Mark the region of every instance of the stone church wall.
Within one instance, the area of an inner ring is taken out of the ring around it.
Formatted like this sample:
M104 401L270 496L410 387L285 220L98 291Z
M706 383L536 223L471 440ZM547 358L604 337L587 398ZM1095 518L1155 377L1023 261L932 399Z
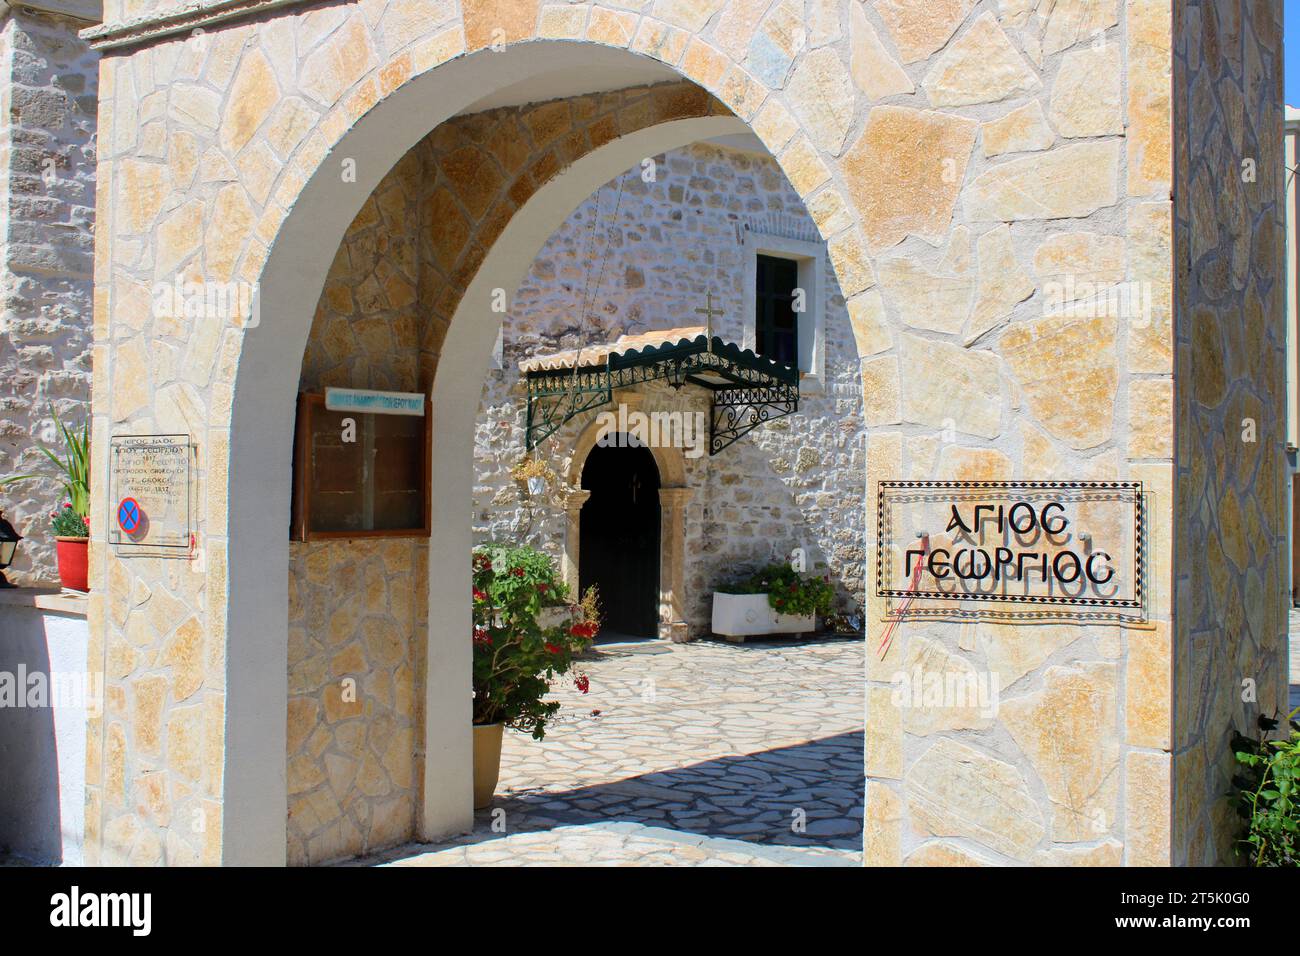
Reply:
M764 155L701 142L656 158L654 182L646 182L641 168L629 173L609 184L583 203L545 244L512 303L503 328L501 368L489 369L477 422L475 524L476 540L522 539L557 556L563 551L565 519L561 494L532 501L509 471L524 456L526 395L517 363L539 354L614 341L618 336L701 323L706 291L724 314L714 319L714 331L728 341L744 342L746 261L764 233L811 242L817 228L774 160ZM755 429L716 455L685 459L687 484L694 492L686 511L685 580L688 624L693 635L708 633L713 589L750 570L804 548L809 568L832 574L840 608L860 613L863 602L864 438L855 346L846 310L829 265L825 265L818 308L824 313L825 371L821 384L801 391L799 412ZM571 420L535 452L560 477L551 491L572 471L576 487L583 463L570 461L578 433L599 415L599 409ZM704 391L687 387L678 395L664 383L644 387L644 412L687 409L709 415ZM604 281L592 294L589 318L581 320L584 288L596 285L603 261Z
M91 330L98 56L76 35L86 22L16 7L0 17L0 339L0 475L28 472L51 475L50 479L12 485L0 490L0 506L24 538L8 577L21 586L56 583L58 579L48 513L66 499L52 467L36 447L38 442L60 450L51 410L79 429L89 414L91 374Z

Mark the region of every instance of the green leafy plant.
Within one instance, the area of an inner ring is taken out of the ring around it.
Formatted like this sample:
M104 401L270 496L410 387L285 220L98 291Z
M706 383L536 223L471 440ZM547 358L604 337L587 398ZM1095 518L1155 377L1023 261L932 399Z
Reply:
M43 445L38 446L41 452L53 462L63 476L62 482L68 507L79 517L84 519L89 516L90 494L89 425L85 424L79 435L70 430L62 421L52 407L51 412L66 449L66 454L62 459ZM16 482L45 478L49 476L36 474L22 474L0 478L0 488ZM85 536L86 532L84 526L78 534Z
M1250 865L1264 867L1300 867L1300 795L1296 792L1300 781L1300 724L1296 719L1299 707L1288 715L1289 737L1271 740L1270 735L1279 727L1280 720L1261 715L1258 720L1259 737L1251 738L1234 732L1232 746L1241 771L1233 777L1233 796L1238 814L1245 823L1243 834L1237 842L1238 854L1249 857Z
M474 549L472 564L473 594L473 723L481 725L499 723L543 740L547 722L559 710L560 702L544 700L555 679L572 671L576 657L589 647L599 628L596 594L590 588L580 604L569 605L569 590L558 575L550 557L531 548L488 545ZM569 607L568 619L548 625L545 609ZM590 682L585 674L577 673L573 682L580 692L587 693Z
M834 597L834 591L828 576L804 576L788 563L768 565L747 578L721 588L722 593L741 594L767 593L770 607L783 614L803 616L816 613L824 618L830 614Z

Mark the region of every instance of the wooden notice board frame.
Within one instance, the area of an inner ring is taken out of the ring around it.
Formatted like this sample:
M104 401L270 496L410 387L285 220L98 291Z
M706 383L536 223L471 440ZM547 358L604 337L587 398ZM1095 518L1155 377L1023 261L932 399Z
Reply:
M422 524L418 527L365 530L312 530L312 507L311 496L313 469L311 442L316 418L326 411L324 393L301 392L298 397L293 464L294 468L290 538L296 541L330 540L368 538L400 538L429 537L431 533L431 459L432 417L430 399L425 398L421 446L419 450L422 487L421 503ZM358 419L383 413L347 412L345 416Z

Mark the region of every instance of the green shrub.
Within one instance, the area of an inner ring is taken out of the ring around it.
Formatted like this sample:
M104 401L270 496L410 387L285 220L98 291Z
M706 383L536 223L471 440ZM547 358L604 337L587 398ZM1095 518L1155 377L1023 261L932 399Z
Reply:
M800 616L814 614L820 615L824 618L830 613L834 597L834 591L828 577L802 576L789 563L768 565L747 578L719 589L722 593L739 594L751 594L766 593L771 607L779 613Z
M1250 865L1265 867L1300 867L1300 801L1297 787L1300 783L1300 724L1296 720L1299 707L1288 716L1290 735L1283 739L1270 739L1269 735L1279 727L1279 720L1262 716L1258 717L1259 736L1256 740L1234 732L1232 743L1236 759L1243 769L1233 778L1235 807L1245 823L1243 835L1237 842L1238 854L1249 857Z

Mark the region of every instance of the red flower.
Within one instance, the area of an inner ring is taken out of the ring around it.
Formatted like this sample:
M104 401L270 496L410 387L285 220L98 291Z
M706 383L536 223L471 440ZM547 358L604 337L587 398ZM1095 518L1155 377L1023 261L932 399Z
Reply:
M483 591L477 588L473 588L473 600L480 602L487 600L487 594Z
M474 626L473 643L480 646L490 646L493 642L486 628L479 626Z
M790 593L795 593L798 588L798 583L791 583L788 589Z
M588 693L590 684L589 683L589 678L584 674L579 674L575 680L575 685L580 692L584 694Z
M516 567L516 568L511 569L511 574L518 578L521 578L525 576L525 572L523 568Z
M544 583L542 583L538 585L539 592L546 593L550 586Z
M547 652L551 654L561 654L562 648L554 644L548 642L544 645Z

